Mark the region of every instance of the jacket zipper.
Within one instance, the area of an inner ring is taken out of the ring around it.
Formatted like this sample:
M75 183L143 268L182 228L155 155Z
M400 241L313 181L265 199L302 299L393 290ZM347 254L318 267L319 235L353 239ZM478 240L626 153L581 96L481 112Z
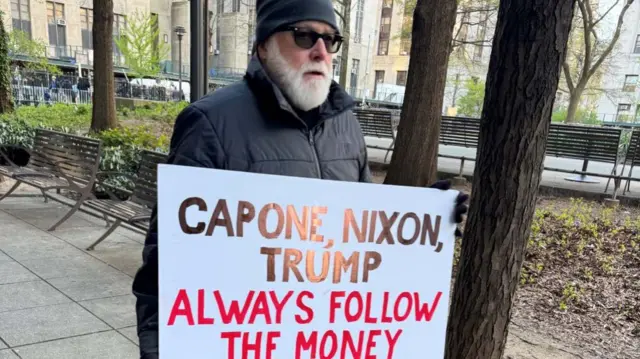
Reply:
M316 169L318 174L318 178L322 179L322 175L321 170L319 158L315 144L314 138L312 132L312 130L308 130L308 139L313 152L316 166Z

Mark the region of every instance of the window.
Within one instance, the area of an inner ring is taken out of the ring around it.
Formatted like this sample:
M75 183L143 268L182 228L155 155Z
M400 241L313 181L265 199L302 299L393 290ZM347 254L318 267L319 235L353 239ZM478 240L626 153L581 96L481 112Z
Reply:
M384 82L385 72L384 70L376 70L375 73L374 94L374 98L377 98L377 87L379 83L383 83Z
M126 21L126 16L119 14L114 14L113 27L113 43L114 65L117 66L121 66L124 64L122 56L122 52L114 40L117 38L125 37Z
M355 13L356 18L354 36L353 38L355 43L360 43L362 40L363 26L364 4L364 0L357 0L356 9L356 15Z
M618 105L617 113L617 117L616 121L619 122L628 122L630 118L631 113L631 104L628 104L622 103Z
M49 44L54 46L56 57L68 56L66 49L66 32L65 11L64 4L48 1L46 3L47 14L48 32Z
M240 12L240 0L232 0L232 12Z
M93 49L92 42L93 13L92 9L82 8L80 10L81 25L82 47L85 49Z
M378 56L384 56L388 54L389 42L390 38L391 26L392 15L393 9L393 0L383 0L383 6L381 12L380 30L379 34L378 49Z
M407 71L397 71L397 74L396 85L401 86L406 86L407 80Z
M637 35L634 47L633 53L638 54L640 54L640 35Z
M623 91L626 92L635 92L638 81L638 75L626 75L623 87Z
M357 88L358 77L359 73L359 59L352 59L351 77L350 82L350 86L353 90Z
M400 55L406 56L410 54L411 48L411 35L413 18L413 14L411 10L411 7L405 6L404 10L402 27L400 37L401 42L400 43Z
M342 59L339 55L335 57L333 61L333 75L337 82L339 80L341 68L341 63Z
M224 12L224 4L225 0L216 0L217 2L217 14L223 14Z
M13 30L19 30L24 32L28 38L31 38L31 28L30 17L29 0L11 0L12 26Z

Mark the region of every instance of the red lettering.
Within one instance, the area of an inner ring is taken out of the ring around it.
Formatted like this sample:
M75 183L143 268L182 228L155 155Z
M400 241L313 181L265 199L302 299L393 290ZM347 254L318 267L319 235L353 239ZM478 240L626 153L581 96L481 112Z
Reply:
M402 329L399 329L393 337L391 335L389 330L385 330L385 335L387 339L388 343L387 359L392 359L395 347L395 346L403 331Z
M214 319L205 317L205 290L203 289L199 289L198 292L198 325L213 325L214 323Z
M389 292L384 292L383 297L383 302L382 307L383 305L383 311L381 321L383 323L390 323L392 322L392 318L388 316L387 312L389 299Z
M338 339L334 331L329 329L323 336L320 345L320 356L319 354L320 359L333 359L338 349L337 343ZM328 353L326 351L328 345L330 349ZM326 342L330 340L331 341L329 344Z
M222 339L226 339L228 340L227 351L228 353L227 358L230 359L234 359L235 357L235 341L236 339L241 337L241 332L223 332L221 333L221 337Z
M177 316L185 316L187 320L189 326L194 326L194 320L189 298L186 289L180 289L175 300L169 316L168 325L170 326L174 325Z
M249 339L250 333L246 332L242 336L242 359L247 359L250 357L249 354L250 351L254 351L255 355L251 356L251 358L260 359L261 351L261 346L262 332L256 332L256 339L254 343L250 343Z
M378 322L377 318L371 316L372 300L372 293L368 292L370 293L367 293L365 305L366 310L365 315L365 323L369 324L373 324Z
M254 304L253 310L251 312L248 323L250 324L254 324L257 315L263 315L265 319L266 324L271 324L271 316L269 310L266 293L264 291L260 291Z
M304 331L298 332L296 337L295 354L294 359L301 359L301 351L311 351L311 357L314 358L317 356L315 355L317 348L317 331L312 331L308 339L305 336Z
M419 294L415 291L414 296L416 315L416 321L421 321L424 316L427 322L431 320L439 302L441 295L442 297L442 292L437 292L431 308L430 310L428 302L421 305L423 306L419 308L420 305Z
M308 324L312 321L314 317L314 313L311 307L310 307L303 302L303 297L308 297L312 300L314 297L313 293L309 291L302 291L297 297L296 302L296 306L307 314L307 319L302 319L302 316L298 314L295 315L295 319L296 323L301 324Z
M287 293L282 300L283 301L279 301L277 295L275 291L270 291L269 293L272 301L276 309L276 316L275 323L277 324L281 324L282 318L282 312L284 308L284 307L289 300L293 294L293 291L288 291Z
M350 331L346 330L343 332L343 336L340 354L340 358L361 358L363 349L365 331L358 331L358 342L357 347L354 341L353 337ZM350 355L347 355L347 348L348 346Z
M411 310L412 304L412 300L411 293L407 292L402 292L398 297L395 302L393 312L395 321L401 322L405 320L409 317ZM407 300L406 308L403 314L400 314L400 305L402 302L402 298ZM416 307L417 309L417 304Z
M359 292L350 292L345 302L345 319L349 322L353 322L357 321L360 317L362 313L364 303L362 298ZM351 303L354 297L357 303L357 310L355 314L352 314L351 311L352 306Z
M336 292L331 292L330 299L330 309L329 322L331 323L335 323L335 313L336 309L341 308L341 304L336 301L337 298L346 296L345 295L345 291L334 291Z
M226 307L225 309L224 301L219 291L214 291L214 295L220 314L223 323L228 324L232 322L233 318L235 318L235 323L240 324L244 324L244 320L251 306L252 299L256 291L250 291L246 299L243 307L241 311L237 300L232 300L227 311Z
M276 348L277 347L275 342L274 341L275 339L280 337L281 333L278 331L271 331L267 333L267 350L266 359L272 359L273 352Z
M376 355L371 353L372 349L376 348L376 341L375 337L381 335L381 330L373 330L369 331L369 335L366 346L366 352L364 358L365 359L376 359Z

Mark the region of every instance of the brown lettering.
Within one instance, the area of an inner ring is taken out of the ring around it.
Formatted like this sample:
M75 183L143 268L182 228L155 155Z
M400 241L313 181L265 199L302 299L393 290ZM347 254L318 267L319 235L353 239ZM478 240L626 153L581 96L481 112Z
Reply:
M243 237L243 227L244 223L249 223L254 219L255 215L255 209L254 205L247 201L239 201L238 206L237 216L236 223L236 231L237 237Z
M276 280L275 275L275 255L279 255L283 252L281 248L277 248L261 247L260 253L267 256L267 282L273 282Z
M312 283L316 283L321 282L325 280L328 274L330 263L330 252L324 250L322 257L322 269L320 275L316 275L315 270L315 251L309 250L306 255L306 273L307 277Z
M284 227L285 218L284 213L282 209L278 204L274 203L270 203L262 207L259 214L258 223L258 227L261 235L268 239L274 239L278 237L281 233ZM274 209L277 215L277 224L275 229L273 232L269 232L267 228L267 217L271 209Z
M393 235L391 231L392 226L399 216L399 212L394 212L389 219L384 211L380 211L380 220L382 225L382 229L377 239L376 244L382 244L385 240L389 244L394 244L394 240Z
M327 214L327 207L313 206L311 212L311 223L310 236L310 240L316 242L322 242L324 238L322 235L317 235L317 230L322 224L322 220L318 216L321 214Z
M341 251L337 251L334 255L334 262L333 283L335 284L340 283L341 279L342 271L346 272L351 268L350 283L357 283L358 274L358 270L359 252L353 252L349 258L349 259L345 261L345 258Z
M308 206L303 206L302 220L300 220L297 214L295 207L292 205L287 205L287 212L285 239L292 239L292 227L294 223L298 232L298 233L301 240L308 240Z
M189 226L186 220L186 212L187 208L193 205L197 205L199 211L207 211L207 207L206 202L201 198L195 197L191 197L184 200L181 204L179 210L179 220L182 231L186 234L200 234L205 230L206 226L206 222L198 222L195 227Z
M429 214L425 214L423 220L422 230L421 237L421 245L426 245L426 237L428 233L430 245L436 247L437 245L441 250L442 246L438 246L438 240L439 233L441 220L441 216L436 216L435 225L435 229L432 223L431 217ZM436 249L437 253L440 251Z
M397 232L397 240L400 244L405 245L410 245L414 243L417 239L420 234L420 227L419 217L414 212L410 212L403 215L400 220L398 225ZM413 233L410 237L406 238L404 236L404 226L408 218L414 220L414 226Z
M343 229L343 242L346 243L349 241L349 228L353 229L356 239L359 243L364 243L366 240L368 219L369 215L369 211L365 210L362 214L361 226L358 226L358 222L357 224L353 210L354 209L346 209L345 211Z
M365 252L365 256L363 272L363 282L368 282L369 272L375 270L380 266L382 259L380 253L372 251Z
M297 249L286 249L284 256L285 256L283 270L283 282L289 282L289 271L293 272L298 282L305 282L297 266L302 260L302 252ZM294 256L293 260L290 256Z
M219 199L211 217L207 231L206 235L211 237L214 232L215 227L219 226L226 227L227 232L227 236L232 237L234 236L234 231L232 226L231 217L228 210L227 203L225 199ZM222 214L222 218L219 218L221 214Z

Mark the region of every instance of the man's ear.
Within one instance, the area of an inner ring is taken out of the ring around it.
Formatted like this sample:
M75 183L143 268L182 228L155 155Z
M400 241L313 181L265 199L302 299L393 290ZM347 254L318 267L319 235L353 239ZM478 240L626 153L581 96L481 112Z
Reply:
M263 44L265 43L260 43L262 44L258 44L255 48L257 50L253 52L257 52L258 57L262 62L266 58L266 54L267 50L265 45Z

